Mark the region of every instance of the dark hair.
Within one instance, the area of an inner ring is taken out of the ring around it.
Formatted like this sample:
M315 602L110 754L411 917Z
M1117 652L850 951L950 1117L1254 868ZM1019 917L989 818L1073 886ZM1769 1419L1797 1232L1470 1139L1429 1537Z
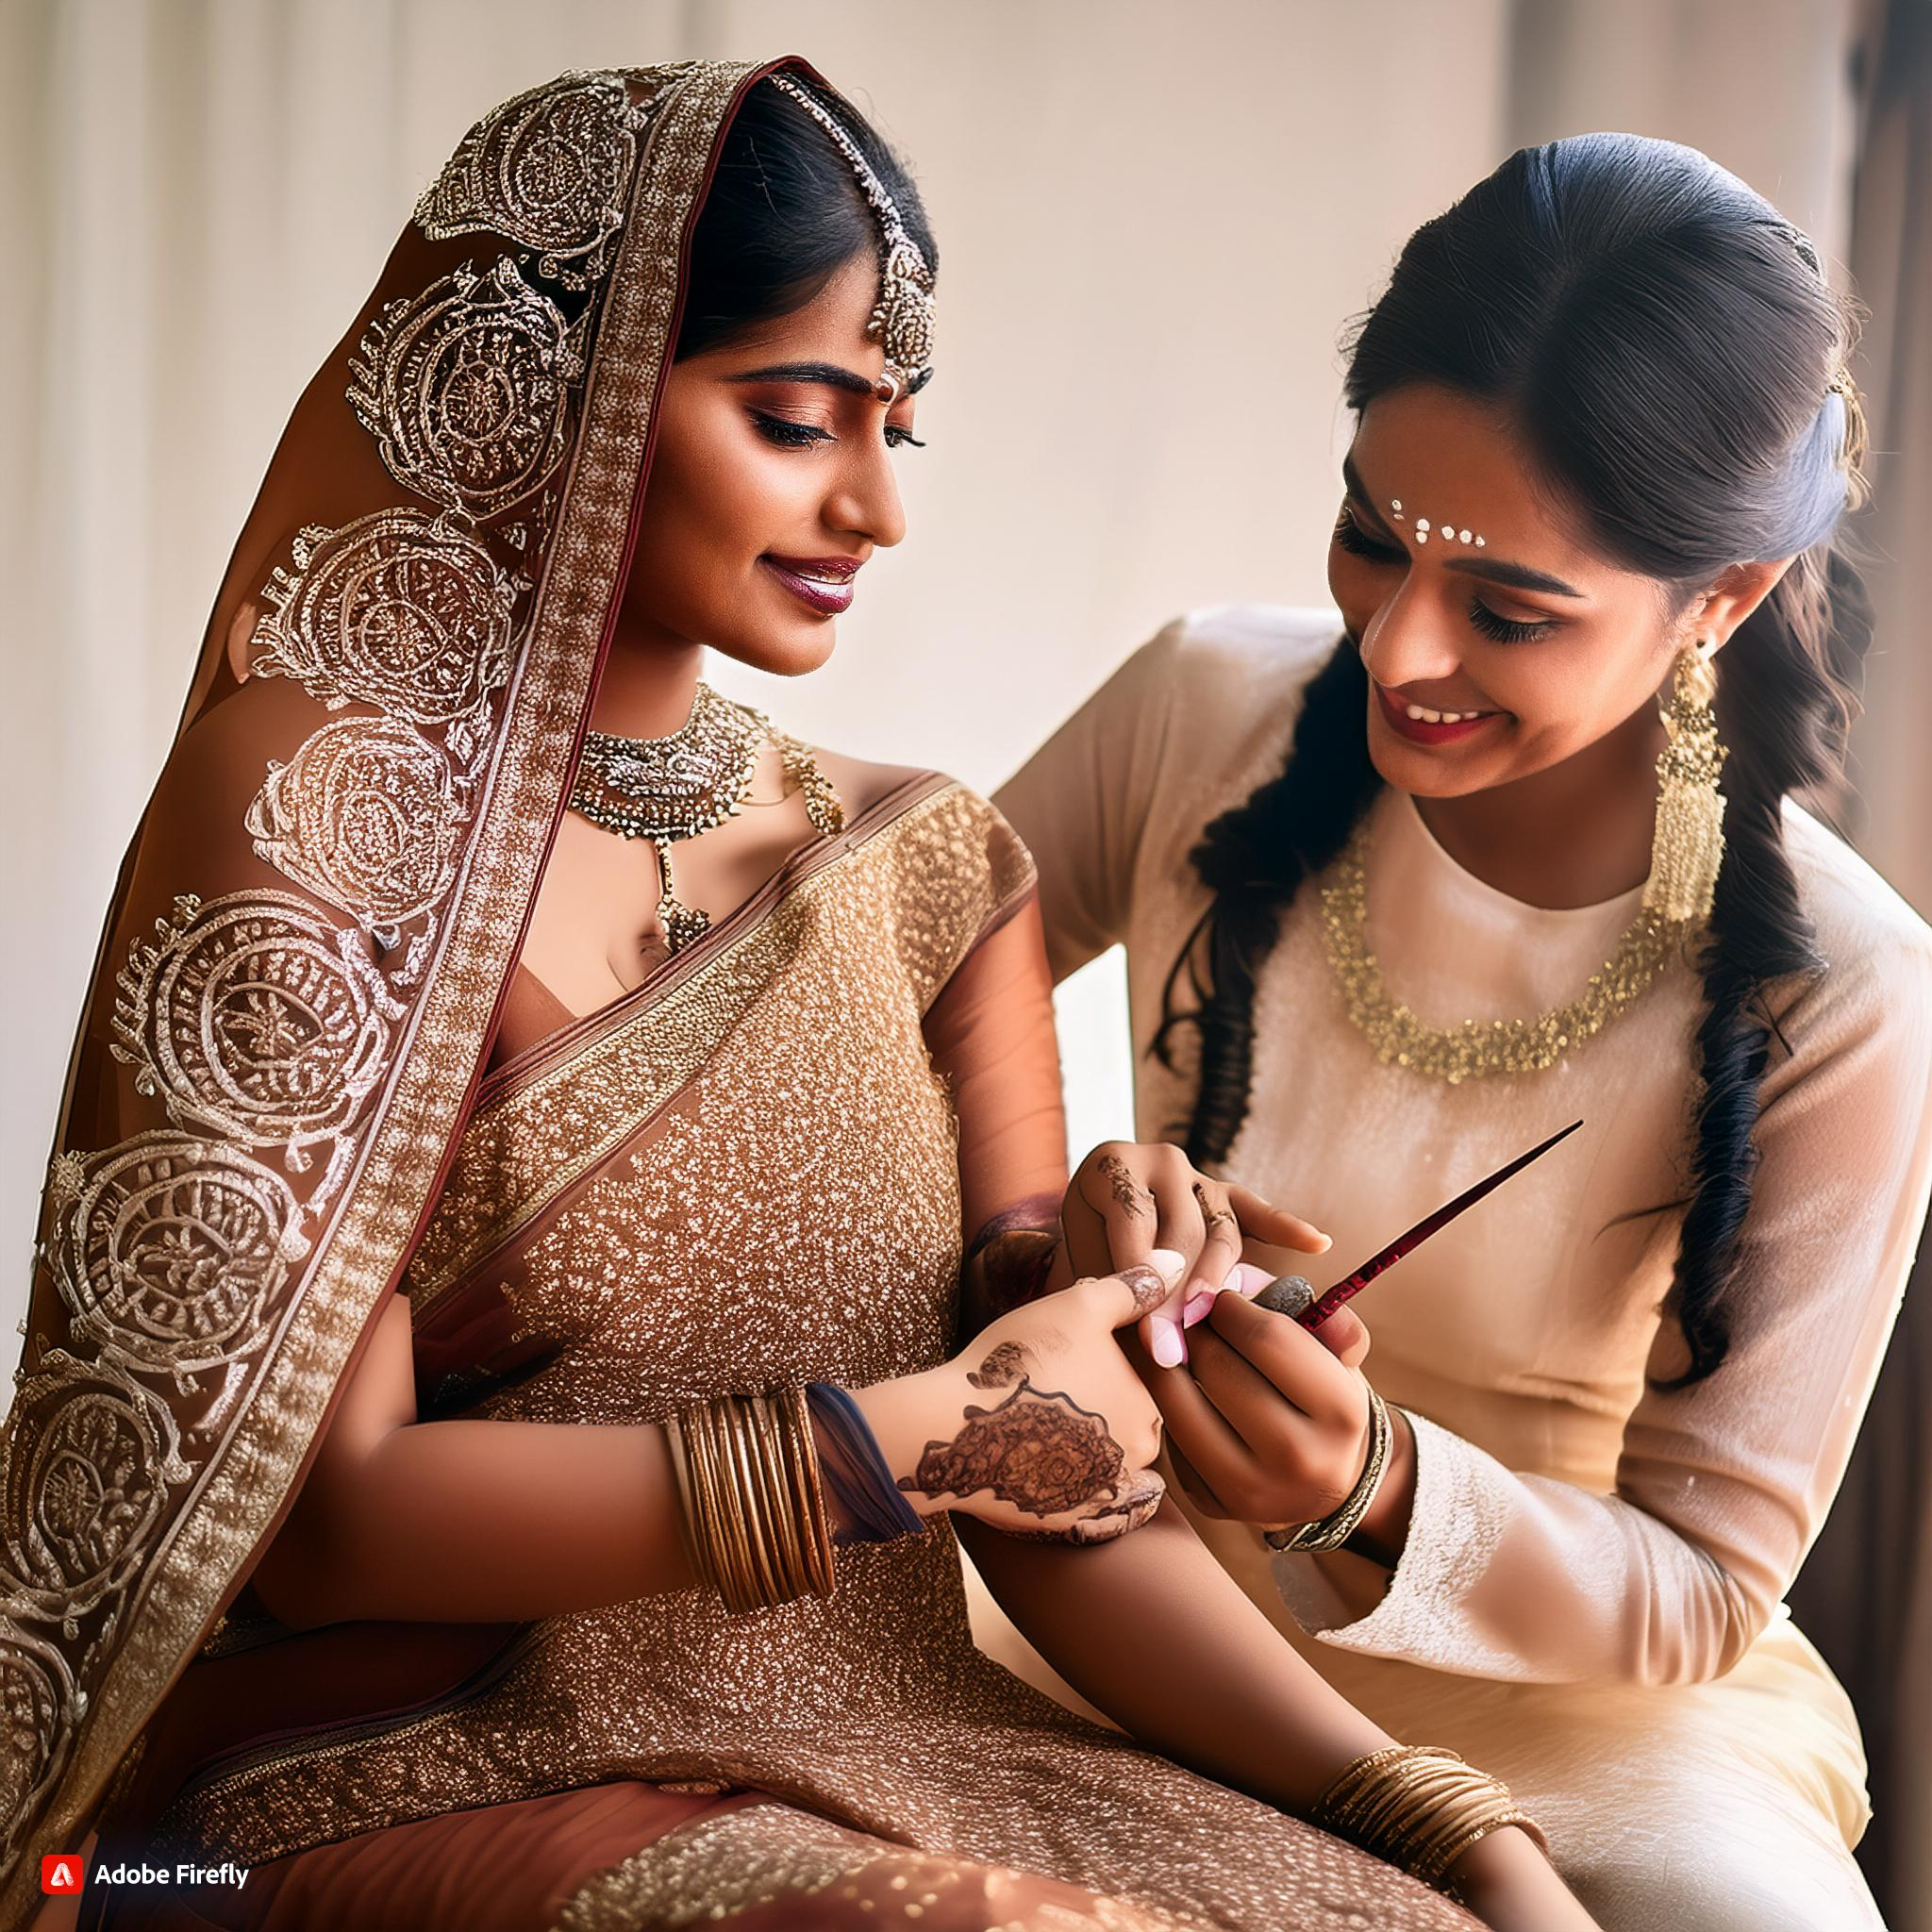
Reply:
M716 170L693 232L683 314L673 359L698 355L809 303L847 260L878 247L878 227L849 160L834 146L828 134L795 99L762 82L750 89L724 139ZM937 250L919 194L905 166L861 115L842 100L826 102L881 181L930 267L937 271Z
M1601 555L1666 584L1677 607L1737 560L1796 558L1722 653L1716 708L1730 755L1724 772L1726 848L1700 968L1707 1008L1697 1034L1703 1081L1690 1189L1668 1307L1690 1353L1678 1388L1712 1373L1727 1350L1762 1076L1776 1029L1764 994L1781 977L1824 969L1782 843L1780 804L1788 792L1836 805L1871 618L1858 575L1832 534L1857 485L1856 406L1830 386L1851 345L1851 314L1825 283L1812 244L1764 199L1694 149L1627 135L1593 134L1520 151L1406 244L1386 292L1352 332L1345 397L1354 410L1406 384L1436 383L1503 408L1543 484L1577 510ZM1366 672L1347 637L1307 688L1286 771L1208 825L1191 858L1214 897L1169 976L1158 1052L1172 1068L1171 1032L1183 1022L1198 1029L1201 1071L1186 1143L1196 1163L1224 1159L1249 1105L1254 982L1299 884L1336 857L1379 787L1365 739ZM1198 1002L1178 1011L1174 990L1185 963Z

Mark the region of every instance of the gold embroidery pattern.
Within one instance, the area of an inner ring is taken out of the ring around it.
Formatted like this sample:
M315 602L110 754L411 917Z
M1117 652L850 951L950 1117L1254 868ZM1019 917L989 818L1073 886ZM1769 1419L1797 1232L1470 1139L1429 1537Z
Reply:
M83 1363L38 1335L40 1372L20 1386L6 1437L7 1590L0 1627L0 1705L23 1751L8 1754L0 1912L22 1917L32 1901L26 1840L74 1838L280 1502L430 1189L542 858L614 587L676 293L679 247L719 124L744 66L679 69L655 122L649 192L639 186L596 331L608 358L579 439L557 542L533 622L544 645L506 718L492 783L498 805L472 840L460 897L440 938L446 967L424 990L407 1054L390 1070L401 1008L364 958L358 934L333 927L291 896L259 891L212 901L203 931L198 898L184 894L154 947L134 946L118 984L116 1050L176 1122L249 1144L280 1146L291 1173L308 1166L308 1145L334 1136L336 1152L307 1207L316 1217L356 1163L366 1181L348 1192L267 1354L218 1392L207 1438L182 1457L171 1411L109 1357ZM439 285L447 309L434 327L435 289L370 331L359 413L402 481L469 519L521 499L556 469L569 436L564 383L584 374L557 312L507 265ZM143 1580L140 1615L122 1618L133 1551L167 1524ZM372 422L365 408L413 376L412 408ZM364 1147L348 1135L382 1078L390 1084ZM91 1163L69 1154L56 1163L62 1185L82 1186ZM69 1656L37 1634L28 1620L60 1623ZM483 314L448 308L481 285ZM96 1615L84 1643L74 1621L87 1605ZM177 1507L164 1486L195 1483Z
M569 389L585 372L562 314L549 299L524 280L512 257L503 256L482 275L467 265L416 297L390 303L370 325L351 364L349 402L377 442L386 466L404 487L475 520L486 519L536 492L559 465L569 445Z
M915 987L916 1011L928 1005L984 921L1032 880L1031 860L985 800L949 784L790 891L782 906L697 974L624 1021L614 1037L536 1077L473 1119L459 1142L457 1158L404 1279L417 1315L600 1161L691 1080L744 1015L750 991L794 960L828 893L841 906L837 918L857 927L899 933Z
M36 1424L29 1435L16 1426L0 1447L0 1505L5 1510L5 1549L0 1582L10 1604L60 1623L69 1640L78 1637L77 1619L122 1587L141 1561L163 1518L165 1484L186 1481L192 1472L179 1454L179 1435L170 1408L111 1362L83 1360L55 1348L17 1389L16 1410Z
M502 572L480 541L441 518L401 508L373 514L338 530L306 525L293 541L294 572L277 568L265 593L275 608L255 628L253 672L290 676L333 711L355 700L423 726L451 726L450 750L459 763L474 755L479 741L475 728L491 694L508 680L512 663L514 602L527 584Z
M326 725L310 735L286 765L271 762L268 777L244 818L258 856L324 899L351 912L388 947L397 943L399 925L426 912L445 895L454 876L456 856L466 809L443 756L403 719L357 717Z
M234 1360L265 1341L268 1312L280 1302L291 1264L308 1253L298 1197L275 1172L224 1143L175 1135L164 1130L136 1137L89 1160L67 1155L56 1163L50 1188L58 1214L49 1252L58 1290L74 1317L72 1333L133 1371L171 1373L184 1394L192 1376Z
M417 206L414 219L431 240L447 240L479 230L492 230L539 254L538 274L581 291L605 274L607 247L620 225L640 134L648 122L648 106L633 107L622 78L608 74L570 74L506 102L475 125Z
M306 1172L312 1144L341 1141L386 1069L392 1024L405 1013L347 932L331 924L294 894L265 891L225 895L205 905L192 894L177 896L173 923L157 920L158 943L135 941L118 980L113 1054L136 1068L136 1090L161 1098L172 1120L250 1144L282 1146L290 1172ZM340 1160L309 1204L330 1197L340 1178Z
M4 1724L8 1748L0 1754L0 1800L10 1826L8 1844L16 1842L20 1822L37 1815L58 1779L71 1746L72 1732L85 1714L88 1700L60 1650L43 1641L18 1621L25 1609L10 1603L5 1607L12 1622L0 1651L0 1724Z

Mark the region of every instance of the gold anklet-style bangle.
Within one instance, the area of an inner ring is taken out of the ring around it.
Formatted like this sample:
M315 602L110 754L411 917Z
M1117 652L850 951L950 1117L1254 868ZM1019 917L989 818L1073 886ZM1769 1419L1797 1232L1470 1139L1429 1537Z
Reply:
M1480 1839L1508 1824L1521 1827L1548 1854L1548 1843L1541 1828L1516 1803L1507 1785L1443 1747L1395 1745L1356 1759L1329 1785L1310 1813L1314 1824L1406 1870L1430 1886L1443 1890L1450 1867Z

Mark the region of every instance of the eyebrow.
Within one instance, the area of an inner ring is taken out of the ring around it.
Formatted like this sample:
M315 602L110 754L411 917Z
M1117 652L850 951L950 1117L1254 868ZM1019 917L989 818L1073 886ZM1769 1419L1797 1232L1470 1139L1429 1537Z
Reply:
M1555 575L1523 565L1487 557L1457 555L1444 559L1444 569L1513 588L1580 599L1587 594ZM1350 495L1382 534L1393 537L1392 531L1375 509L1351 456L1344 456L1341 469Z
M814 361L798 361L769 366L739 375L729 379L736 383L784 382L826 386L850 393L870 397L874 394L874 380L835 364ZM910 385L906 393L917 393L930 376L929 369Z

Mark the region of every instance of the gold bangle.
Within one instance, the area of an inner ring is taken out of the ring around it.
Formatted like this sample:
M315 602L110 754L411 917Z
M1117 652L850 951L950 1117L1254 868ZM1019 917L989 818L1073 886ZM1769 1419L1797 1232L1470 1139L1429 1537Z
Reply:
M1446 1747L1394 1745L1353 1760L1325 1790L1311 1811L1311 1822L1397 1865L1431 1886L1444 1890L1449 1868L1478 1840L1508 1824L1524 1829L1547 1856L1548 1840L1499 1779L1471 1765Z
M701 1530L683 1419L675 1410L664 1418L663 1425L679 1500L679 1538L696 1580L704 1587L716 1591L717 1580L709 1557L708 1540Z
M685 1544L694 1574L736 1613L769 1607L809 1593L829 1596L835 1584L833 1545L805 1391L800 1387L765 1393L722 1397L677 1411L664 1425L681 1501Z
M1374 1501L1391 1463L1393 1430L1386 1403L1373 1385L1366 1385L1369 1398L1369 1443L1362 1473L1345 1500L1326 1517L1306 1524L1264 1532L1264 1541L1273 1551L1318 1553L1338 1549L1354 1534Z
M693 1463L709 1523L714 1558L719 1574L720 1593L728 1607L740 1613L758 1607L760 1599L748 1534L732 1483L720 1401L693 1410L693 1445L699 1452Z
M796 1483L803 1496L802 1523L805 1534L812 1590L821 1597L829 1597L836 1590L836 1557L831 1524L808 1401L804 1385L795 1385L783 1391Z
M726 1397L714 1404L729 1501L737 1521L751 1584L751 1602L746 1607L780 1601L784 1593L780 1569L773 1548L773 1533L759 1491L759 1453L752 1439L746 1399Z
M833 1586L828 1523L825 1517L813 1440L803 1387L794 1387L757 1398L776 1506L781 1512L786 1552L792 1577L791 1595L830 1595Z
M801 1501L791 1470L792 1453L777 1395L760 1393L746 1399L759 1449L758 1474L762 1504L774 1539L774 1559L783 1576L781 1601L792 1600L810 1591L811 1580L801 1514Z

